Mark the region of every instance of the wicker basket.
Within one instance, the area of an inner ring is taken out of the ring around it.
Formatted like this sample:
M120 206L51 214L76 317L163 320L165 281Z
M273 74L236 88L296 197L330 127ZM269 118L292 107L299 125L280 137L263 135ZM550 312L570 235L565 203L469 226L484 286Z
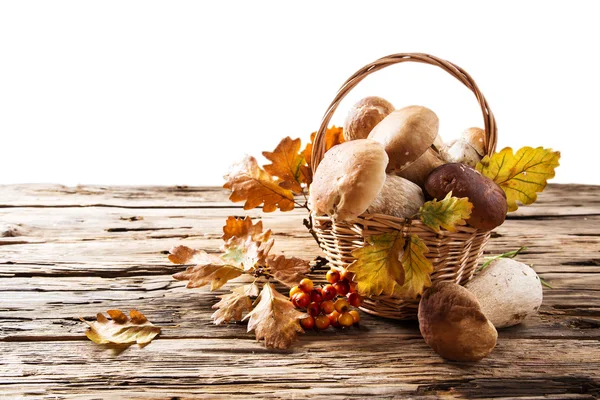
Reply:
M423 240L429 249L428 258L433 264L432 282L441 281L452 281L462 285L472 278L490 235L490 231L482 231L466 226L457 227L456 232L443 231L436 233L417 219L407 220L383 214L364 214L350 221L339 223L327 216L319 216L310 214L312 229L332 268L343 270L354 261L351 251L364 246L365 238L371 235L389 232L402 231L403 235L416 234ZM317 132L312 152L312 168L315 172L325 153L325 133L331 117L344 97L361 81L368 75L385 67L403 62L420 62L440 67L460 81L474 93L481 107L484 118L486 138L484 146L487 155L491 155L495 150L497 139L497 130L494 117L484 97L471 77L459 67L449 62L430 55L418 53L402 53L383 57L363 67L348 79L342 86L324 115L320 128ZM395 319L415 319L419 300L403 299L387 296L375 296L365 300L362 307L363 311L380 316Z

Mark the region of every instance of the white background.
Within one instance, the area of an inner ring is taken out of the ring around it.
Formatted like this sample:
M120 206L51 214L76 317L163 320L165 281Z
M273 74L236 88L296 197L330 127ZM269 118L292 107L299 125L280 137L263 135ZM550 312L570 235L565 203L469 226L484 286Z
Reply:
M600 68L599 55L600 24L595 2L507 1L490 2L344 1L329 2L135 1L5 1L0 4L0 184L43 182L70 184L157 184L220 185L229 165L247 153L257 156L264 150L272 150L283 136L307 138L319 126L320 119L341 83L357 69L379 57L396 52L426 52L445 58L463 67L475 78L495 113L499 127L499 147L543 146L562 151L561 166L554 181L599 184L598 168ZM440 116L440 133L447 141L469 126L483 125L474 95L438 68L407 63L383 70L363 81L341 106L333 122L342 123L348 107L366 94L386 97L399 108L413 103L428 106Z

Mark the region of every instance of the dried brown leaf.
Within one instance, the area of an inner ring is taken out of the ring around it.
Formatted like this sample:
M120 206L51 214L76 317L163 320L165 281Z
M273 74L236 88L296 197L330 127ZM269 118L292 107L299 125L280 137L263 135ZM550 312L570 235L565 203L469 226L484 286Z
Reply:
M141 345L149 343L160 333L161 329L149 322L145 316L140 312L136 310L131 310L129 318L119 310L108 310L107 313L111 316L112 320L108 320L102 313L97 313L97 321L89 322L80 317L80 320L87 324L89 328L85 333L89 339L98 344L105 344L109 343L120 344L126 344L137 343Z
M273 152L263 152L263 156L272 163L263 166L264 170L273 176L277 177L282 181L278 184L285 189L289 189L297 193L303 193L302 184L308 183L300 168L306 164L304 155L300 152L301 142L300 138L292 140L289 136L281 140Z
M172 249L169 258L172 262L179 264L188 264L197 263L198 265L188 267L185 271L174 274L173 277L178 280L188 280L187 288L195 288L204 286L211 283L211 290L215 290L223 286L226 282L239 276L244 272L242 268L237 266L226 263L220 258L214 255L209 254L201 250L194 250L184 246L177 246Z
M259 167L255 158L248 155L241 161L233 165L227 175L225 176L226 182L223 187L232 191L229 199L234 202L245 201L244 208L246 210L252 209L262 205L263 212L270 212L274 211L278 208L282 211L289 211L293 210L295 205L293 192L280 186L280 181L276 179L267 172Z
M232 290L232 293L226 295L220 296L221 300L211 308L218 310L213 313L211 317L216 325L227 323L232 320L241 321L243 312L252 310L252 301L251 297L257 296L259 290L256 284L252 283L252 284L239 287Z
M268 240L271 233L270 229L263 232L263 224L260 220L254 224L252 223L252 219L248 216L244 218L229 216L226 221L226 223L223 227L223 232L222 239L226 241L234 237L251 237L253 240L262 242Z
M310 271L310 266L308 262L299 258L294 257L290 258L286 258L283 254L278 256L269 256L266 260L267 267L268 267L272 276L280 282L289 287L299 284L298 283L301 279L305 278L305 274Z
M297 310L287 297L277 292L270 283L266 282L257 300L254 308L244 319L248 319L248 332L255 330L257 340L264 339L266 347L282 349L289 348L296 339L298 333L304 332L300 326L299 319L304 318L308 315Z

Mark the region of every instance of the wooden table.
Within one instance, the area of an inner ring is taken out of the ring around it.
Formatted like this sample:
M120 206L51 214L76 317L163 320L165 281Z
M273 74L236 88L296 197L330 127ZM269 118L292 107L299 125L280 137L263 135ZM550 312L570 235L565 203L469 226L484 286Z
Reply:
M534 264L535 270L554 287L544 290L544 303L539 314L512 328L501 330L497 347L490 357L478 363L445 362L422 341L416 323L390 321L364 315L361 328L347 331L309 332L289 351L267 351L243 325L213 326L210 317L217 293L203 289L190 290L170 276L182 267L170 264L165 255L177 243L210 251L219 248L222 223L228 215L262 216L265 226L275 231L276 251L312 260L320 251L302 224L303 210L286 213L244 212L240 206L227 202L227 193L220 188L164 187L65 187L53 185L0 186L0 397L71 398L108 398L120 396L131 398L222 398L228 396L244 399L259 397L292 399L314 396L332 398L501 397L590 399L600 397L600 187L573 185L551 185L535 205L518 209L495 233L486 251L493 255L528 245L520 260ZM86 339L79 315L91 320L97 312L113 309L138 309L164 328L160 337L143 349L133 345L120 354Z

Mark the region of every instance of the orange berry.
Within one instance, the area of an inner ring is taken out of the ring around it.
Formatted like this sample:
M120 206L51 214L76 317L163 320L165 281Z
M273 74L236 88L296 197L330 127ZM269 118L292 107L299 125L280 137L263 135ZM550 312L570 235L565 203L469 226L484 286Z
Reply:
M315 324L315 319L311 316L309 316L300 320L300 323L303 328L308 330L314 328Z
M339 298L335 301L334 306L335 310L340 313L343 313L349 310L350 306L347 299L344 296L343 298Z
M290 289L289 296L290 300L295 294L302 292L302 290L297 286L295 286Z
M298 285L300 289L306 293L311 293L314 288L314 284L313 284L312 280L308 279L309 278L305 278L300 281L299 285Z
M340 273L336 270L331 269L331 270L328 271L326 275L326 279L329 283L333 284L340 280Z
M356 310L352 310L348 312L353 316L354 324L358 324L360 321L360 315L358 311Z
M320 315L315 318L315 324L318 329L323 330L327 329L330 325L331 323L329 318L325 315Z
M353 325L354 321L354 319L350 312L343 312L338 318L338 322L341 326L345 327L349 327Z
M329 300L328 300L321 302L321 309L325 314L329 314L336 310L335 309L333 301Z

